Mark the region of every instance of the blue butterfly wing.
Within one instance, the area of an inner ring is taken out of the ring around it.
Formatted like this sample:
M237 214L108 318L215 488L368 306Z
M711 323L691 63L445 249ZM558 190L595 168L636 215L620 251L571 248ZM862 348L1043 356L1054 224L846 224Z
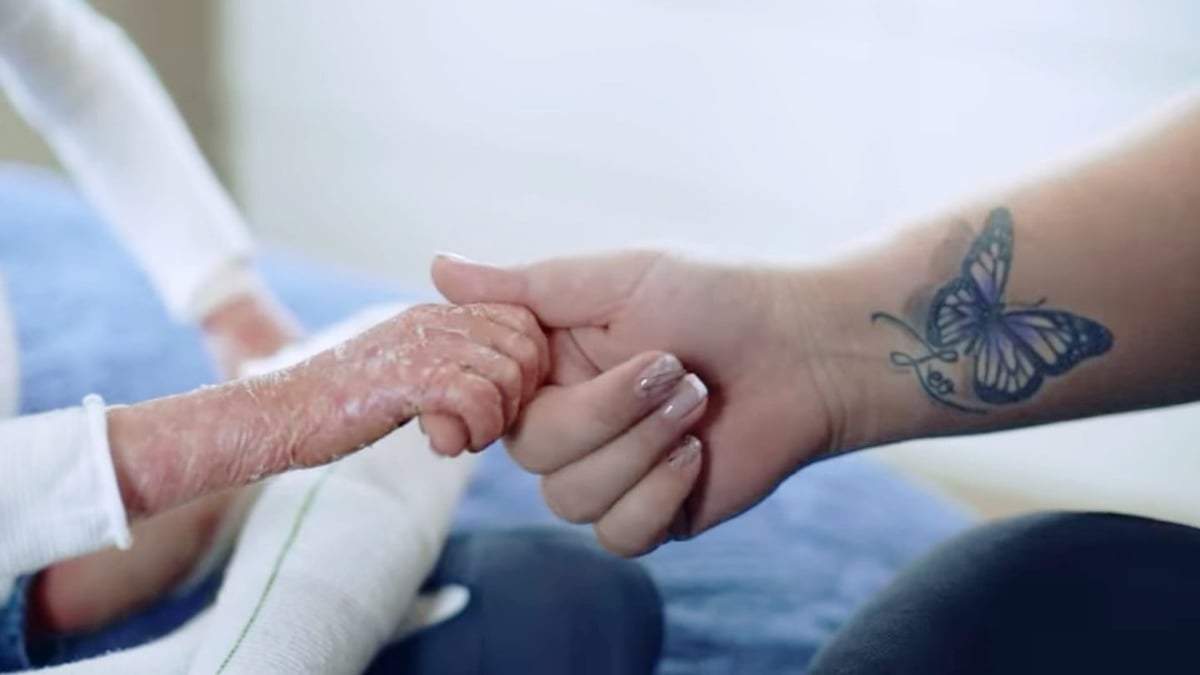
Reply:
M1041 371L1048 375L1056 376L1064 374L1085 359L1101 355L1109 351L1113 343L1113 336L1109 330L1097 322L1068 312L1034 308L1006 312L1000 320L1006 330L1026 346L1037 360Z
M1005 209L994 209L989 216L983 231L975 240L963 260L960 276L939 289L933 300L926 327L927 338L932 345L947 348L967 341L970 351L974 350L987 328L989 313L1002 303L1011 265L1013 250L1013 235L1011 214Z
M962 263L962 277L971 280L976 286L982 301L990 306L1002 303L1009 275L1013 253L1013 231L1011 214L1006 209L1000 208L992 211L989 215L983 231L973 243Z
M974 283L964 278L957 278L939 289L931 303L931 310L927 319L926 334L928 341L936 347L948 347L964 342L974 341L984 325L988 307L980 296Z
M1041 386L1046 376L1063 375L1083 360L1106 353L1114 343L1111 333L1097 322L1067 312L1034 308L997 313L1003 304L1013 253L1013 231L1011 214L1005 209L995 209L989 215L983 231L972 244L963 260L961 276L940 288L934 297L926 327L927 341L936 348L953 347L966 343L965 352L974 356L972 380L975 392L980 400L990 404L1014 403L1031 397Z
M1031 397L1040 387L1045 377L1064 374L1086 359L1102 355L1110 350L1113 344L1113 336L1109 330L1097 322L1068 312L1035 308L1011 311L988 323L979 337L974 366L974 385L976 394L982 401L992 404L1014 403Z
M990 404L1006 404L1023 400L1033 395L1040 387L1044 378L1042 365L1033 351L1019 340L1016 335L1001 323L993 321L985 329L976 343L973 379L974 391L979 399Z

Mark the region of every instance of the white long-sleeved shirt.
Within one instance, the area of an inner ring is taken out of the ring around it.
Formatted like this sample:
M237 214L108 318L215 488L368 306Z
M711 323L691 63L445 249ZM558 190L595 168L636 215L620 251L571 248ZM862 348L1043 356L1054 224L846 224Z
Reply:
M0 84L22 114L46 139L89 200L135 254L174 316L196 320L237 290L221 274L246 259L251 250L251 238L236 208L218 183L150 67L120 30L80 0L0 0Z
M26 119L43 135L87 198L136 256L172 314L180 320L196 320L257 282L246 264L252 240L231 200L218 183L148 64L121 31L80 0L0 0L0 85ZM4 420L16 410L17 352L7 310L0 306L0 595L10 579L71 556L128 542L124 510L112 501L116 486L106 435L96 428L104 422L101 409L80 407L36 416ZM7 301L0 283L0 305Z

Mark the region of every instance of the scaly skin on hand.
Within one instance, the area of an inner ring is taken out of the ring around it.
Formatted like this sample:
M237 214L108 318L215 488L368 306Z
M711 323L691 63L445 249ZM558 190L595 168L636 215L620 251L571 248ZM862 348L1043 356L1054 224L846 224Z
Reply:
M42 574L34 588L34 626L45 630L70 631L93 629L149 603L177 584L207 549L215 528L237 491L225 490L287 469L325 464L377 440L421 412L436 414L469 430L472 445L482 447L499 436L515 416L519 404L531 395L548 365L544 337L529 313L517 308L493 305L458 308L431 306L416 307L335 348L282 372L109 411L109 435L123 498L131 519L162 514L134 525L135 545L131 551L105 551L54 566Z
M281 471L327 463L369 445L421 413L432 413L456 417L469 431L472 447L483 447L498 438L515 417L521 403L531 395L544 370L545 341L533 319L524 309L494 305L455 307L429 305L416 307L300 364L276 373L109 411L110 436L122 495L132 517L154 513L209 492L255 481Z
M133 545L130 550L106 550L72 559L49 567L38 575L31 591L32 625L35 629L58 632L79 632L97 629L147 605L177 586L211 548L215 534L238 497L238 490L209 495L131 526ZM234 378L247 360L269 356L301 336L299 324L275 298L263 293L250 293L236 297L212 310L202 322L206 343L223 377Z

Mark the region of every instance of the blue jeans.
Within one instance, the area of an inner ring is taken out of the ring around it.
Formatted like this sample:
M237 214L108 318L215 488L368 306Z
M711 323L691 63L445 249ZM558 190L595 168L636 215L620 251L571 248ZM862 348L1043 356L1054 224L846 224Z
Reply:
M808 675L1116 675L1120 674L1193 675L1200 672L1200 529L1131 516L1089 513L1054 513L1023 517L986 525L947 543L907 571L856 615L815 658Z
M391 673L488 675L502 673L595 675L653 673L659 657L663 634L662 604L655 585L638 564L612 557L581 536L561 530L525 529L500 532L458 534L450 539L427 585L459 584L471 589L471 602L461 614L383 650L368 670L368 675L386 675ZM14 672L34 667L61 664L144 643L171 632L213 601L222 581L219 572L184 594L168 597L140 613L91 635L30 636L24 629L26 581L19 585L0 614L0 672Z

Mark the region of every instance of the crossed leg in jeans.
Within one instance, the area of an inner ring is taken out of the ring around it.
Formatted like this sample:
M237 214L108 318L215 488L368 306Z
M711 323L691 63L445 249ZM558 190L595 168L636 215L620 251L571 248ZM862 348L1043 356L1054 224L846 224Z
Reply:
M985 526L951 541L908 570L845 626L814 660L809 675L1113 675L1121 674L1194 675L1200 672L1200 529L1136 517L1094 513L1054 513L1022 517Z

